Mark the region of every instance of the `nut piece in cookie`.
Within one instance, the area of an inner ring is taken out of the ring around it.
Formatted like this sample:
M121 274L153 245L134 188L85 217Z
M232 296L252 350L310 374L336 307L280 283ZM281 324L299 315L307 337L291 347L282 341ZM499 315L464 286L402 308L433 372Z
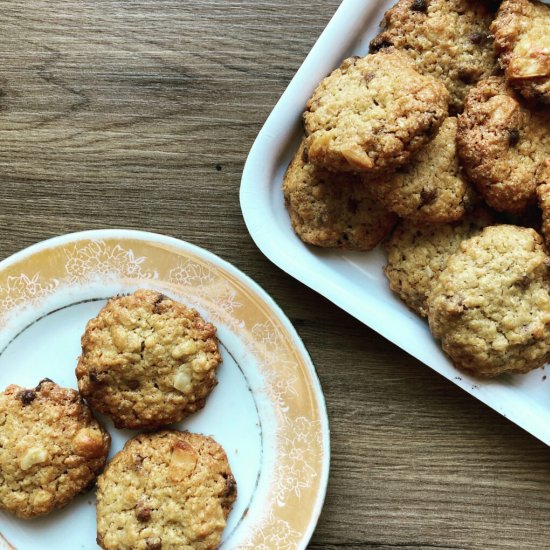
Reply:
M507 80L526 98L550 105L550 6L535 0L504 0L501 5L496 18L491 26L494 37L495 48L501 64L505 71Z
M434 140L417 153L410 163L398 169L395 173L373 181L365 177L365 185L368 185L373 194L382 204L402 218L425 223L437 223L457 221L473 208L477 200L474 190L461 171L456 152L456 141L457 119L449 116L444 122Z
M493 222L493 217L485 208L478 208L459 222L451 224L419 224L408 221L400 222L385 246L387 253L388 260L385 272L390 284L390 288L402 299L409 308L422 316L427 316L427 298L437 278L446 265L448 258L457 250L462 241L480 233L482 229Z
M204 321L196 311L156 291L138 290L133 295L112 298L95 318L89 321L82 339L82 352L76 371L80 391L92 408L110 416L118 428L151 429L178 421L202 408L208 395L216 384L216 369L221 360L214 326Z
M441 79L449 91L451 96L449 108L452 115L461 111L464 99L470 88L480 80L489 77L495 68L496 62L489 27L494 16L494 10L489 1L469 0L399 0L385 15L382 32L372 40L370 48L371 52L392 46L408 55L414 62L418 72Z
M509 225L498 225L485 228L481 234L463 242L458 251L449 258L446 268L441 273L428 298L429 322L433 335L441 340L443 348L457 367L482 376L495 376L507 372L524 373L543 366L550 356L550 323L549 262L540 235L532 229Z
M35 389L27 389L14 385L8 386L0 396L0 508L26 519L46 514L67 504L77 495L90 487L104 466L110 446L110 436L96 420L76 390L61 387L46 378Z
M391 213L374 198L368 186L364 185L357 176L347 173L336 173L315 166L308 161L304 142L302 142L285 175L283 186L286 206L295 232L306 243L324 247L333 247L354 250L369 250L375 247L390 231L396 220L396 216Z
M237 486L225 453L221 446L209 437L187 432L164 431L154 434L142 434L128 441L123 450L114 457L98 481L97 506L97 542L105 550L144 550L170 548L214 549L219 546L228 515L237 496Z
M493 77L481 82L471 91L466 100L464 111L458 118L457 146L459 157L467 174L487 203L498 211L519 213L535 201L536 172L542 161L550 155L550 111L531 111L516 93L499 77Z
M306 144L310 162L334 171L368 172L374 174L389 172L407 162L413 153L432 140L447 114L448 93L443 84L431 76L422 76L414 68L412 61L404 53L386 49L367 57L346 59L339 68L321 82L308 102L304 117L304 126L308 136Z

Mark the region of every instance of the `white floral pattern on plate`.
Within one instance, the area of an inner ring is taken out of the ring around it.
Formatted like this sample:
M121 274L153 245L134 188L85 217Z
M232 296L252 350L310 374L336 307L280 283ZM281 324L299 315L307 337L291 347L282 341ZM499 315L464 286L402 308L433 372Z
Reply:
M21 306L37 303L43 298L53 293L59 285L59 281L56 279L43 280L39 272L31 274L21 273L16 276L9 275L0 287L0 311L9 311ZM0 316L0 328L3 325L2 316Z
M77 245L65 251L67 260L65 266L67 275L66 282L74 284L87 282L101 275L113 278L122 277L145 279L156 279L159 275L154 271L144 271L142 265L146 259L145 257L136 257L131 249L125 250L120 245L110 246L101 240L94 240L82 247Z

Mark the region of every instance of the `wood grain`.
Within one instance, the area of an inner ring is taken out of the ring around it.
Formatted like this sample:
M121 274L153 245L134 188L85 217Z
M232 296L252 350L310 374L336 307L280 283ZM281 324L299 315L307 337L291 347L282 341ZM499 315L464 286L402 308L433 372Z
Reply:
M545 446L428 369L313 292L280 271L257 251L243 224L238 201L240 175L248 151L265 118L335 10L338 1L228 0L137 0L115 1L7 0L2 3L0 43L0 257L53 235L91 228L118 227L137 228L172 235L210 249L250 275L269 292L293 320L315 362L326 396L332 427L332 473L325 507L311 544L311 549L366 548L540 549L550 547L550 451Z

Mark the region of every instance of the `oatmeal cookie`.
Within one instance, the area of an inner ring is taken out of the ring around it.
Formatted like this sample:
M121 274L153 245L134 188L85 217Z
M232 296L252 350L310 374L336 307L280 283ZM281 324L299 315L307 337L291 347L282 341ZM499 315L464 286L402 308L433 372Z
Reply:
M45 514L68 504L76 495L89 489L105 464L110 445L110 436L96 420L76 390L61 387L45 378L32 390L13 385L8 386L0 396L0 508L26 519Z
M489 28L495 12L494 3L486 1L466 0L400 0L385 15L380 34L371 41L370 52L378 51L386 47L393 46L406 54L414 60L416 68L421 74L430 75L442 80L450 93L450 113L454 114L461 111L464 99L470 88L480 80L491 75L496 67L496 62Z
M467 239L477 234L486 226L493 222L493 216L483 208L478 208L459 222L451 224L418 224L408 221L400 222L386 245L388 260L385 272L390 284L390 288L402 299L409 308L422 316L427 316L427 298L439 274L445 267L448 259L458 248L463 240Z
M458 118L457 146L459 157L467 174L489 205L499 211L520 212L535 201L535 174L542 161L550 155L550 112L541 110L535 111L528 109L517 94L499 77L492 77L479 83L477 87L471 91L466 100L464 111Z
M97 505L97 542L104 550L158 550L165 549L212 550L218 547L229 513L237 495L237 487L224 450L212 438L187 432L164 431L154 434L142 434L128 441L123 450L115 456L98 480Z
M526 98L550 105L550 6L535 0L504 0L491 27L494 37L494 44L501 64L505 71L507 80Z
M431 76L422 76L415 69L410 59L403 53L389 49L363 58L355 57L346 59L339 68L321 82L308 102L304 117L309 158L312 163L334 171L368 172L373 175L390 171L407 162L412 154L431 140L447 115L448 93L443 84Z
M202 408L208 395L216 384L216 368L221 361L214 325L204 321L196 311L156 291L140 290L131 295L112 298L96 317L88 322L82 341L82 352L76 371L80 391L92 408L110 416L118 428L151 429L178 421Z
M550 158L547 158L539 167L536 177L538 202L542 213L542 232L546 245L550 250Z
M450 116L443 124L434 140L421 150L410 163L400 168L393 174L375 181L366 180L364 184L369 186L373 194L383 205L403 218L425 223L451 222L456 221L463 217L467 211L472 209L477 199L474 190L461 171L456 152L456 139L457 119Z
M457 367L482 376L495 376L507 372L524 373L543 366L550 356L550 329L549 259L544 250L542 238L532 229L508 225L496 225L484 229L481 234L463 242L457 252L449 258L446 268L441 273L428 298L429 322L433 335L441 340L443 348Z
M383 207L372 195L368 187L363 184L357 176L347 173L335 173L315 166L309 162L304 142L302 142L285 175L283 186L285 202L295 233L306 243L324 247L335 247L353 250L369 250L375 247L390 231L396 220L396 216Z

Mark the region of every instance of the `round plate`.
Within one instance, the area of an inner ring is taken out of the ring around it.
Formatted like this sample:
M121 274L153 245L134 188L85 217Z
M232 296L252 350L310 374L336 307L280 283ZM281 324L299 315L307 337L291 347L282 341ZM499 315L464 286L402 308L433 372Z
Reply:
M223 360L218 372L219 384L211 394L204 409L175 427L211 435L225 448L238 485L238 498L228 521L221 548L292 550L306 547L318 519L326 489L329 467L329 430L323 395L312 362L292 325L271 298L257 284L235 268L209 252L173 238L138 231L106 230L70 234L37 244L0 263L0 390L12 383L31 388L46 376L62 385L76 388L75 368L80 350L80 339L87 321L98 313L108 297L146 287L157 290L196 308L203 317L217 325ZM0 511L0 548L35 549L96 549L95 506L93 492L80 496L63 510L27 522ZM99 417L112 435L112 457L135 432L115 429L107 418Z

